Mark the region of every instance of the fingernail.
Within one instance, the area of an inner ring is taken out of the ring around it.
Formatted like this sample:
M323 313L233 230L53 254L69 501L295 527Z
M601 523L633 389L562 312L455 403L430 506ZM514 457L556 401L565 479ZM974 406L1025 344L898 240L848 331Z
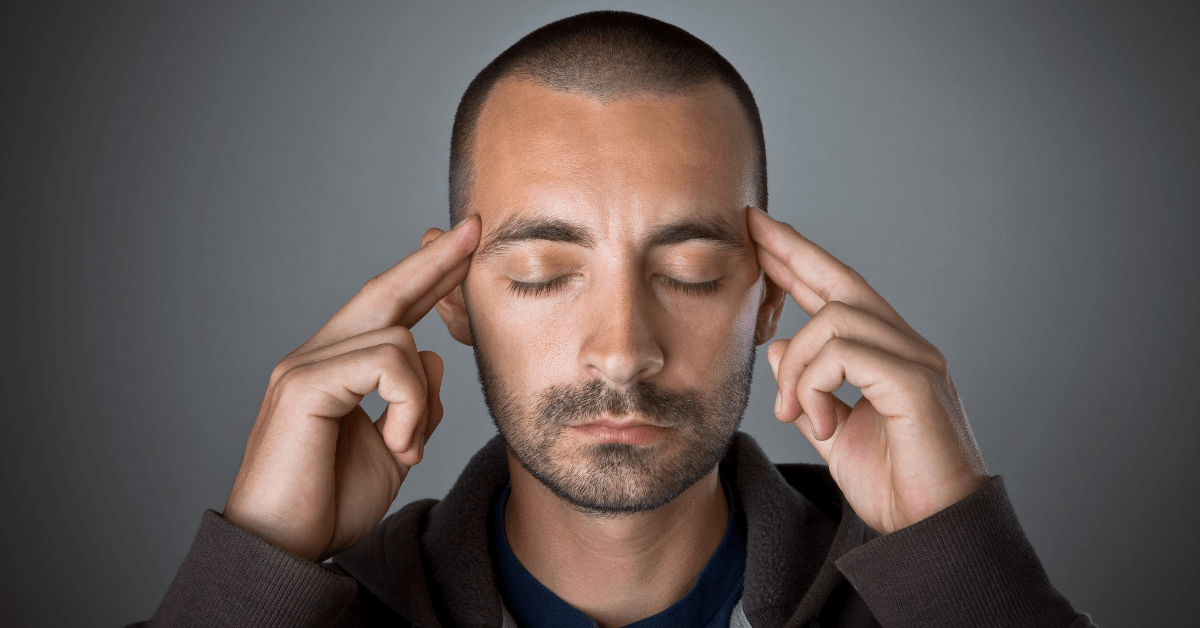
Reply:
M459 231L469 231L468 225L473 222L477 222L478 218L473 215L465 218L448 231L443 234L447 236L452 234L461 239L468 236L463 236ZM474 236L469 239L474 239Z
M780 411L782 404L782 393L783 392L779 391L776 398L774 411L777 413Z

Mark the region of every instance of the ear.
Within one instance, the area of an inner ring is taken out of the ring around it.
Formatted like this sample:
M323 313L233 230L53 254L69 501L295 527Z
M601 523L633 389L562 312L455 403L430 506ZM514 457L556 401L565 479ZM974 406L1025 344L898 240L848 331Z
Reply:
M464 345L472 346L472 335L469 323L468 316L461 284L449 294L437 303L436 308L452 337Z
M758 313L756 331L756 344L763 345L773 338L777 330L784 306L786 294L784 290L776 284L764 273L764 282L763 299Z
M461 284L435 305L452 338L468 346L472 345L472 339L464 297ZM421 240L421 248L425 247L436 238L444 233L441 229L431 228L423 236Z

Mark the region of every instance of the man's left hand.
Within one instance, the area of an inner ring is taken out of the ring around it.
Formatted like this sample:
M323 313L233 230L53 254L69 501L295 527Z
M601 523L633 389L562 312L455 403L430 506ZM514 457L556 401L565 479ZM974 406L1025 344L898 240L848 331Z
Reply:
M777 339L766 351L779 388L774 415L781 421L794 423L829 465L830 471L855 512L871 527L884 535L912 524L957 502L987 483L989 476L942 354L903 319L859 274L799 234L795 229L755 208L748 209L749 232L757 245L758 261L768 278L788 293L811 318L792 339ZM852 408L833 395L845 381L859 388L863 396Z

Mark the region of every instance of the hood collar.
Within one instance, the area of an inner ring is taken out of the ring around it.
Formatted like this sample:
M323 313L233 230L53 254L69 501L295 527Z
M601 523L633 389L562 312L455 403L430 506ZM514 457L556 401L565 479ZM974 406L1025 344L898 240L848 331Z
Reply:
M417 625L474 628L500 628L503 622L501 600L494 578L494 554L487 528L490 507L509 479L506 443L497 435L474 455L444 500L415 501L384 520L366 539L333 560L393 611ZM751 437L739 431L720 466L720 473L736 487L747 534L747 562L742 610L755 628L799 626L816 616L836 586L845 581L833 562L874 535L848 507L824 465L773 465Z

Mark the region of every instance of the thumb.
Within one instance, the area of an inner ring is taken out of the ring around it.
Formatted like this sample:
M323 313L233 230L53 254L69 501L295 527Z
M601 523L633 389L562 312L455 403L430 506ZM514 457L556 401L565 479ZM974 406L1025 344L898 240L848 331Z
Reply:
M773 374L777 381L778 390L775 405L776 418L779 418L778 413L782 410L783 392L784 386L778 380L778 369L781 361L790 343L790 339L778 339L770 344L767 350L767 358Z
M436 352L426 350L418 353L423 368L425 372L428 384L427 395L427 407L428 417L424 437L424 441L428 440L440 422L443 415L443 408L440 398L440 388L444 373L444 362Z
M790 339L778 339L771 343L767 350L767 358L773 373L777 378L778 374L778 366L790 343Z

